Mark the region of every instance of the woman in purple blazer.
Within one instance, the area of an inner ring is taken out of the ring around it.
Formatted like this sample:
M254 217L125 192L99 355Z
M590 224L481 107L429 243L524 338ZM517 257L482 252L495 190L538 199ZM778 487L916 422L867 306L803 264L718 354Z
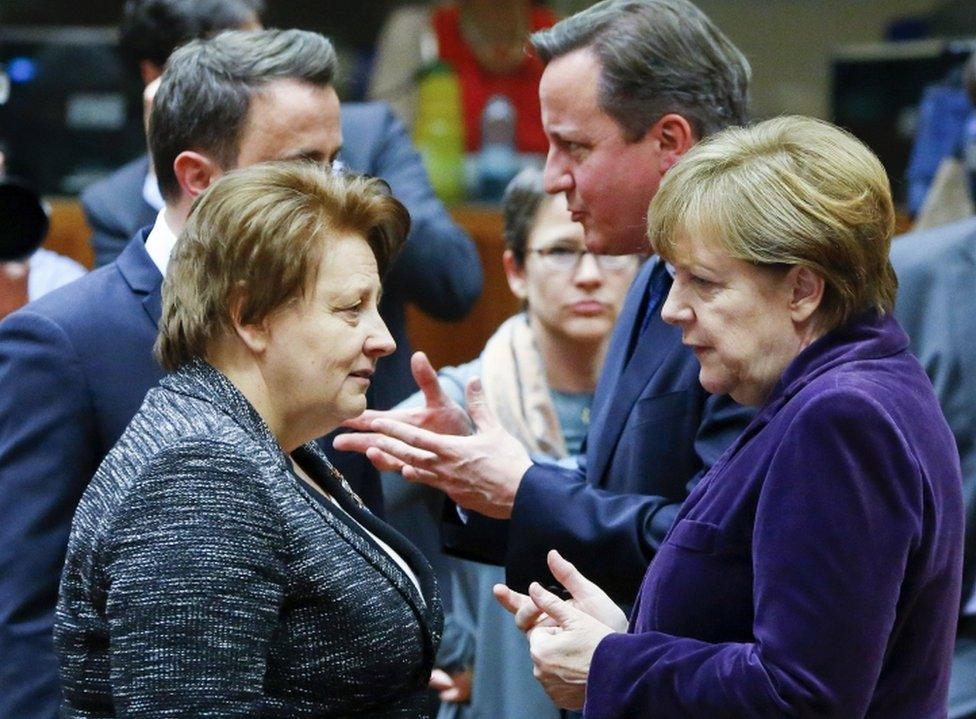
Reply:
M888 256L895 217L887 179L879 160L853 136L818 120L790 117L723 132L697 146L667 175L649 210L649 236L656 252L674 267L674 283L661 315L679 327L701 363L700 380L706 389L758 408L756 418L691 493L644 578L629 624L603 593L554 552L549 561L574 598L567 603L535 584L526 598L499 586L495 592L528 631L537 675L556 702L592 717L812 717L945 718L949 671L960 592L963 522L960 472L955 445L923 369L907 350L908 338L891 315L897 284Z

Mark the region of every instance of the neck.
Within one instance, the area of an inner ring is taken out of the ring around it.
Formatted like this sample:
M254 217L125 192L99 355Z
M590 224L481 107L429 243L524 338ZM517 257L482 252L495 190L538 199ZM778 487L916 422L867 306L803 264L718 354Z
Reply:
M590 393L595 390L607 344L607 340L584 341L559 335L544 328L536 318L530 316L530 322L535 340L543 360L548 386L554 390L569 393Z
M209 363L224 374L249 402L268 427L284 452L288 454L317 435L313 431L309 437L301 431L295 431L295 423L279 410L278 405L272 401L275 392L268 384L260 368L248 354L233 346L234 340L226 338L222 341L218 340L207 354L206 359Z
M171 203L167 202L164 207L163 216L168 226L175 235L179 235L186 221L192 201L182 198L178 203Z

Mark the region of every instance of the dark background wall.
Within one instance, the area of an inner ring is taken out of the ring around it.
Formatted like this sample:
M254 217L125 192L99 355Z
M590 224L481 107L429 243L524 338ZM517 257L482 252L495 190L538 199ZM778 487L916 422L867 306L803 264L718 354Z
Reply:
M267 0L266 22L270 26L313 29L331 36L347 45L358 47L371 45L389 9L401 3L396 0ZM5 0L0 0L0 25L116 25L123 2L118 0Z

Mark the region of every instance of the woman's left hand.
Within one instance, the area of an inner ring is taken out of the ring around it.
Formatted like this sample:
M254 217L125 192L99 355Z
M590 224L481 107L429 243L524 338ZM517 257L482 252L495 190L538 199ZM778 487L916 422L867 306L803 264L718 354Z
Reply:
M551 622L541 622L527 632L530 652L534 665L534 674L555 704L565 709L580 710L585 702L586 684L590 666L596 647L604 637L615 632L612 628L557 597L537 583L533 583L529 589L530 597L538 609L547 615Z

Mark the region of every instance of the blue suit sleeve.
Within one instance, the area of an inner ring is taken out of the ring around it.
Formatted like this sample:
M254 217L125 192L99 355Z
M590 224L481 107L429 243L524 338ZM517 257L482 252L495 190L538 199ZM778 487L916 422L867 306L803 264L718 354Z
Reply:
M414 303L425 313L440 320L459 320L468 313L481 294L483 278L480 258L471 239L451 218L433 191L419 155L413 146L405 128L388 107L384 106L385 130L381 133L382 141L372 163L376 174L389 184L394 194L409 210L412 223L408 240L385 280L387 291L400 293L405 301Z
M52 643L53 615L72 516L81 495L94 470L92 407L71 343L59 325L29 310L21 310L0 323L0 658L0 716L45 719L55 718L60 698L56 659Z
M831 393L823 395L799 413L773 456L756 507L751 556L754 575L753 641L713 643L656 632L610 635L598 645L588 677L586 715L594 719L655 714L671 717L864 717L885 656L905 573L923 531L920 466L891 417L870 399L854 402Z
M546 554L551 549L557 549L621 605L628 606L634 599L645 571L677 514L680 504L661 496L616 492L601 488L587 479L585 457L581 457L577 471L542 465L532 466L524 476L516 497L509 531L506 560L506 582L515 590L525 592L533 580L551 587L556 586L546 562ZM706 401L694 444L699 470L689 481L689 491L742 431L752 416L752 410L737 405L726 396L711 396ZM587 441L600 442L600 437L589 437Z

